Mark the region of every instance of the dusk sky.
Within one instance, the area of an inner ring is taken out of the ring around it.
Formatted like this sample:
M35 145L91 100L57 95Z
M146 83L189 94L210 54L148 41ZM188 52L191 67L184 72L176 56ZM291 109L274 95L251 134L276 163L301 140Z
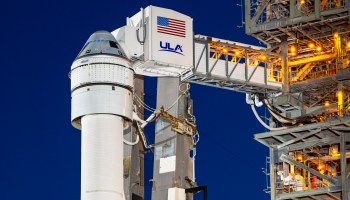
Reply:
M126 17L130 17L142 8L152 5L172 9L192 17L195 34L200 34L255 45L261 45L257 40L245 34L244 28L236 28L241 25L241 7L237 6L241 1L218 0L209 2L203 1L172 1L168 0L150 1L135 0L131 1L82 1L54 0L20 1L13 0L2 2L0 9L2 32L1 64L2 70L1 99L2 111L0 135L0 200L20 200L24 199L43 200L80 200L80 131L72 127L70 121L70 82L68 75L72 62L90 35L98 30L112 31L125 25ZM253 139L253 134L266 131L255 118L250 108L245 102L245 94L226 90L191 84L190 94L194 101L194 113L196 117L200 138L197 150L196 165L196 180L199 185L208 185L208 200L232 199L237 200L267 200L270 196L262 191L266 188L266 177L261 168L265 167L265 160L268 155L268 149ZM152 106L156 104L156 78L145 78L145 101ZM145 182L146 200L150 200L153 155L147 155L145 162ZM154 138L154 132L148 128L146 133L149 138Z

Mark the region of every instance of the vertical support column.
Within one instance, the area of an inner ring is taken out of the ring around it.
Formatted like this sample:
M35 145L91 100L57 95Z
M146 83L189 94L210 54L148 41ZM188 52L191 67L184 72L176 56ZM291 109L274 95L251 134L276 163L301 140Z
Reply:
M227 78L229 76L228 67L228 53L226 53L225 56L225 74Z
M252 0L245 0L245 29L247 34L250 34L251 20L251 10L250 12L251 7L251 3L250 1Z
M209 62L210 54L209 50L210 46L209 48L209 42L208 37L205 45L205 49L207 49L205 51L206 55L205 59L207 60L205 60L206 66L206 73L210 72L209 71Z
M283 79L283 92L284 94L288 94L290 89L289 86L289 78L288 61L288 57L287 59L288 53L288 47L287 36L282 36L281 51L282 49L282 61Z
M275 165L275 156L274 154L275 150L274 149L270 147L269 150L270 148L270 188L271 200L276 200L276 174L275 170L276 172Z
M341 200L348 200L348 186L346 170L347 166L346 155L346 142L345 133L341 133L340 138L340 145L341 163L341 178L342 196Z
M344 112L344 99L343 88L343 84L341 83L339 83L337 87L338 87L337 95L338 101L338 114L341 118L343 116Z
M296 8L297 8L296 4L296 0L290 0L290 4L289 8L290 12L290 16L288 17L293 18L296 16Z
M132 146L124 144L124 184L125 200L140 200L144 199L144 155L141 153L143 149L143 145L140 141L139 144ZM135 75L134 84L134 92L138 97L143 98L144 84L144 80L143 76ZM138 134L136 124L134 124L124 131L124 138L130 141L135 141ZM137 109L136 112L141 119L143 119L144 115L143 109ZM133 103L138 107L139 107L138 101Z
M248 67L249 61L247 48L245 51L245 80L247 83L248 79L248 72L249 74L248 69Z
M315 11L315 15L316 19L320 19L321 13L320 8L321 10L320 4L320 0L315 0L314 3L314 7L315 5L314 9Z
M264 83L266 87L267 85L267 80L268 79L267 75L268 77L267 72L268 65L265 61L264 66Z
M190 137L178 134L171 129L171 123L168 119L160 118L156 121L155 140L154 165L153 177L152 200L164 200L168 199L168 189L174 187L183 188L187 188L191 187L186 178L193 180L193 164L189 152L192 145L192 141ZM161 77L158 78L157 95L157 108L163 107L166 109L174 103L178 97L179 93L179 86L181 82L179 78ZM186 116L187 112L187 101L185 97L181 97L179 101L169 110L167 112L173 116L181 118ZM186 194L188 200L193 199L193 194ZM185 88L181 88L183 91Z

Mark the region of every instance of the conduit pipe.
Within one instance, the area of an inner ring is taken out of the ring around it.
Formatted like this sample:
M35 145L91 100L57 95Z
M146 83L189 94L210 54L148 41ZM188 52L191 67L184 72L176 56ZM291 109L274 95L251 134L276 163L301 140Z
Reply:
M246 103L250 105L254 104L254 101L250 98L250 94L246 94Z
M261 119L256 110L254 104L253 105L252 103L251 108L256 118L261 124L263 126L267 129L273 131L286 129L288 127L284 127L274 128L269 126Z
M263 102L259 101L259 99L257 95L254 96L255 104L257 107L261 107L263 104Z
M272 116L277 120L282 123L295 123L295 120L288 120L283 118L279 116L273 112L271 107L270 106L268 101L266 100L265 99L265 103L268 108L269 111Z

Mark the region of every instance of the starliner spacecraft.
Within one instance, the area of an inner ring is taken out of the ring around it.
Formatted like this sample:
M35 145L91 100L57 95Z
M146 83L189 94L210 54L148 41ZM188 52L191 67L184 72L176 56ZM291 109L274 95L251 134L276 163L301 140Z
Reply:
M70 74L71 82L72 104L72 123L74 127L81 129L82 133L81 174L81 199L91 200L96 199L111 200L124 199L123 178L123 127L126 121L132 119L132 112L134 71L131 63L118 43L111 33L106 31L98 31L92 34L73 63Z

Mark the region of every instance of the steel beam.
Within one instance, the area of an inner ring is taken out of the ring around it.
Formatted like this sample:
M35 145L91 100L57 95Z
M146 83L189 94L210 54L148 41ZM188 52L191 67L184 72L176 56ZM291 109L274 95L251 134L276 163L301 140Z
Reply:
M311 40L316 44L319 46L322 46L324 49L324 45L319 43L319 41L318 41L308 34L308 33L301 29L297 28L294 29L298 31Z
M260 61L259 63L258 61L258 63L255 67L253 71L250 75L246 82L248 83L251 79L259 66ZM248 71L247 72L248 74Z
M270 174L270 190L271 200L276 200L276 174L275 163L275 159L274 148L271 148L270 146L270 156L269 154L270 160Z
M350 132L350 127L332 127L331 130L339 131Z
M273 131L262 133L255 134L254 137L256 139L261 139L271 137L278 135L291 134L289 133L297 132L306 131L319 128L324 129L332 127L337 125L346 123L350 122L350 118L348 117L343 117L343 118L331 120L326 122L314 123L314 124L299 126L291 128L281 130Z
M293 33L290 32L283 28L279 27L278 29L284 33L289 36L294 40L297 40L297 36Z
M297 144L291 145L287 147L289 151L294 151L299 150L310 147L318 145L329 144L333 143L337 143L341 140L340 139L339 137L325 137L327 138L317 139L319 140L306 141L300 144Z
M243 57L239 57L238 61L236 61L236 63L232 70L231 71L228 77L229 79L231 77L234 71L238 65L242 58Z
M196 71L197 70L201 60L203 56L205 51L206 51L207 45L204 44L203 46L204 46L199 58L198 63L195 65L193 66L195 66L194 71L195 73ZM194 53L195 55L195 51L194 49ZM193 59L194 61L195 63L195 59Z
M124 145L124 191L126 200L131 200L139 198L144 199L144 156L141 152L143 151L143 145L140 141L139 144L131 146L129 145ZM143 76L135 75L134 84L134 88L135 94L142 98L143 98L144 84L144 80ZM137 134L137 125L134 125L124 131L124 138L129 141L135 141ZM145 117L142 109L136 111L139 117L141 118ZM136 106L140 106L138 102L134 102Z
M308 133L303 134L295 138L281 144L276 147L279 149L294 143L298 141L311 136L320 132L322 130L320 129L315 129L317 130L313 130Z
M337 181L333 178L320 173L320 172L317 171L308 167L305 165L297 161L296 161L291 157L285 154L282 154L280 158L281 160L290 164L293 164L305 170L310 172L323 179L324 179L329 182L329 183L334 185L337 184Z
M346 150L345 146L346 144L345 132L340 135L340 149L341 161L340 159L341 165L341 177L342 195L342 200L348 200L348 184L346 171L347 167Z
M271 0L263 0L258 7L254 15L251 20L251 23L252 21L255 25L258 19L264 11L266 7L270 1Z
M275 29L279 27L286 27L299 24L301 23L314 21L319 19L323 17L321 16L326 16L349 12L349 8L337 8L328 10L324 11L321 11L319 15L315 13L313 13L309 15L301 17L290 18L273 21L259 24L254 23L246 24L246 27L250 25L248 34L257 33L266 30L271 30ZM321 20L318 22L323 23L321 22L326 22L327 20ZM305 23L305 26L311 25L311 23ZM332 19L330 19L327 21L332 21Z
M187 189L186 188L192 187L186 178L186 177L193 181L193 163L189 153L192 146L192 138L187 136L176 133L172 130L170 121L164 118L160 118L156 121L155 136L155 143L154 160L153 177L152 200L163 200L168 198L168 189L175 187ZM168 113L176 117L187 117L187 97L183 96L179 100L173 107L170 107L178 98L180 94L179 89L179 84L182 91L186 85L180 85L181 83L180 78L164 77L159 77L157 87L157 108L165 107L163 108L168 109ZM188 200L192 200L194 194L188 193L186 195Z
M284 94L288 94L290 92L289 81L289 77L288 60L288 43L287 38L288 37L284 36L282 38L281 48L282 52L282 60L283 78L283 92Z
M328 193L326 194L337 200L341 200L341 198L331 193Z
M332 192L337 192L341 190L339 186L333 186L333 187L317 189L313 190L309 190L301 192L286 193L280 194L277 197L278 200L287 200L300 198L304 197L315 196L324 194Z
M295 66L303 64L306 64L312 62L327 60L335 57L335 54L323 54L325 55L321 55L308 58L292 61L288 62L288 66Z

